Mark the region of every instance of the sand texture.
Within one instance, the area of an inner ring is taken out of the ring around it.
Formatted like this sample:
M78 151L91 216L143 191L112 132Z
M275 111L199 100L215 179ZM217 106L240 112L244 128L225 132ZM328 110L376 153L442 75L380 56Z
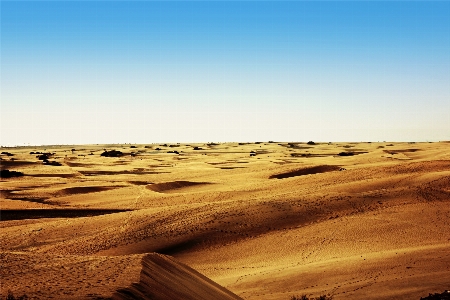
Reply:
M289 299L294 295L329 295L336 299L418 299L450 288L450 142L424 143L315 143L260 142L256 143L113 145L91 145L2 148L1 169L22 172L24 176L0 179L0 218L0 299L4 299L9 291L18 296L25 294L31 299L181 299ZM44 164L37 156L50 152L48 160L54 164ZM119 150L110 157L101 155L106 150Z

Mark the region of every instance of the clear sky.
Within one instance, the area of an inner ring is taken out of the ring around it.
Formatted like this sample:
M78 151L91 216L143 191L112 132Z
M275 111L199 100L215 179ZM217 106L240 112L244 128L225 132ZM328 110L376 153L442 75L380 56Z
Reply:
M258 141L419 141L450 140L450 2L446 1L285 1L168 1L72 1L1 1L1 117L0 145L112 143Z

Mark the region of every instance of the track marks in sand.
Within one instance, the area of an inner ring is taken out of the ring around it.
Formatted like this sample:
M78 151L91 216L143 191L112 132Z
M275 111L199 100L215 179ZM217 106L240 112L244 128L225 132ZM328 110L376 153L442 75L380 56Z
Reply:
M102 257L80 256L68 256L48 255L37 253L31 254L26 252L20 253L2 252L0 256L1 265L0 272L0 278L8 278L2 281L0 296L1 300L9 289L16 295L26 294L32 299L48 299L52 297L56 299L95 299L95 296L110 297L116 289L126 286L139 279L139 272L141 268L140 261L142 256Z

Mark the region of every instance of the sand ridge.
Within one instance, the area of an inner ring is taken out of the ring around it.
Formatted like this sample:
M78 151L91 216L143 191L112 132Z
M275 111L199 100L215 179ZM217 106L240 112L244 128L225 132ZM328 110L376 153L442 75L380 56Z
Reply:
M196 271L189 267L176 261L170 256L154 253L144 256L142 261L143 267L140 274L140 281L124 289L120 289L112 296L112 300L140 299L154 299L169 300L173 299L198 300L204 299L205 300L214 299L221 300L242 299Z

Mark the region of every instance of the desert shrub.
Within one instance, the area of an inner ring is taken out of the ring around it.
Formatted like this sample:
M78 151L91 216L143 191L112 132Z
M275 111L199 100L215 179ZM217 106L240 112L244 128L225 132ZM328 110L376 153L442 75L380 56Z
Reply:
M7 169L3 169L5 170L1 170L0 175L1 178L8 178L24 176L25 175L21 172L15 171L11 171Z
M105 150L101 155L101 156L108 157L120 157L124 155L121 151L116 150L112 150L108 151Z
M39 153L41 154L35 157L38 158L40 160L47 160L52 157L55 153ZM36 154L39 154L37 151Z
M43 160L44 161L49 159L49 156L45 154L43 154L36 157L40 160Z
M202 150L202 148L196 146L192 149L195 150Z
M429 296L425 297L421 297L420 300L450 300L450 291L447 290L442 293L429 294Z
M44 162L43 163L44 165L57 166L61 166L63 165L59 162L55 161L50 161L46 159L42 161Z
M342 156L352 156L355 154L352 152L341 152L337 155Z
M315 145L316 143L312 141L308 141L307 144L310 145Z

